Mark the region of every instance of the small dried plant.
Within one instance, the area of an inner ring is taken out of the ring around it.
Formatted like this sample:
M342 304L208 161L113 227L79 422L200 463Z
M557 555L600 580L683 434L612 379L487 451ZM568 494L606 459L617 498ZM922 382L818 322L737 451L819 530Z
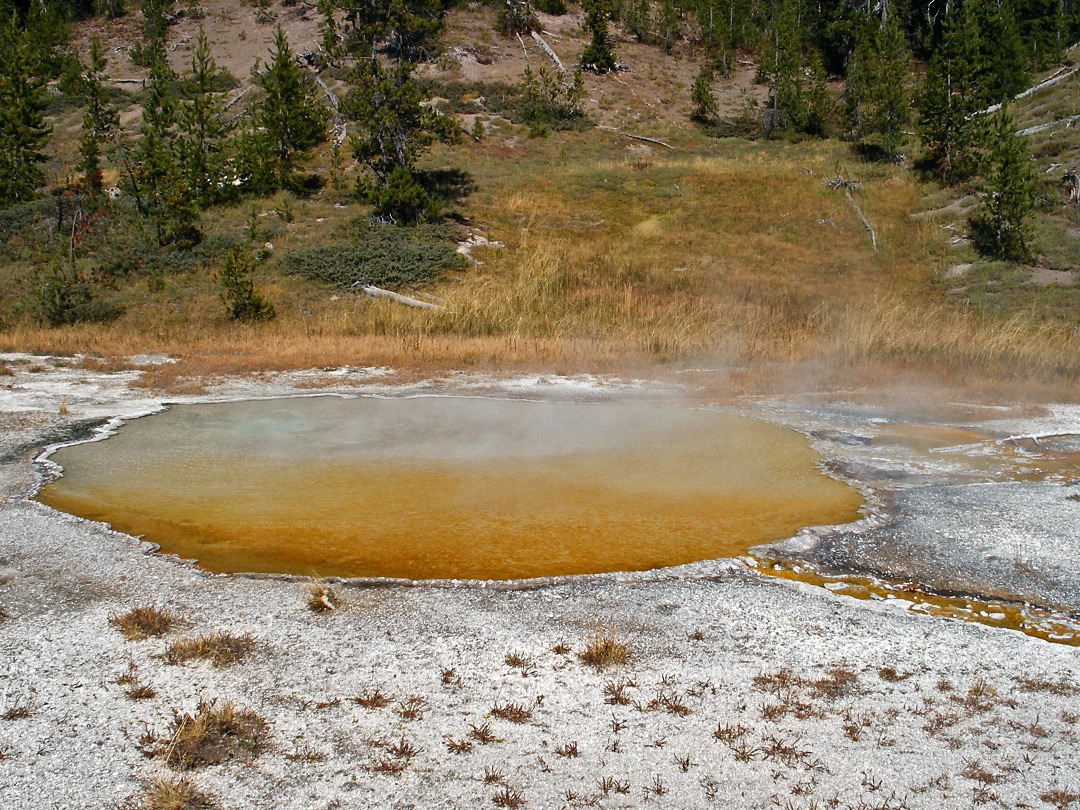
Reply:
M175 621L172 615L167 611L151 605L133 606L128 612L110 616L108 620L110 625L116 628L129 640L137 640L165 635L171 628Z

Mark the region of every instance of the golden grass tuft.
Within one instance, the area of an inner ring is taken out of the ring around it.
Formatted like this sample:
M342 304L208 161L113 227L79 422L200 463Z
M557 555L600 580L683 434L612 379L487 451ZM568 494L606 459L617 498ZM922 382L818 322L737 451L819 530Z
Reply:
M129 640L135 640L163 636L171 629L175 620L169 612L151 605L134 606L126 613L109 616L109 623L116 628Z
M167 741L146 751L150 755L160 757L166 764L178 770L189 770L236 760L249 761L258 756L266 747L268 732L266 721L254 711L238 708L231 702L219 703L202 701L194 714L175 712Z
M327 613L338 609L343 601L333 588L324 583L312 583L307 588L308 599L307 604L309 609L315 613Z
M166 662L172 664L181 664L190 660L206 660L216 667L225 667L240 662L255 645L255 640L250 634L236 635L223 630L191 638L181 639L171 643L167 646L163 656Z
M216 806L211 796L200 790L188 775L178 776L166 776L155 778L134 800L125 806L132 810L211 810Z
M599 631L586 641L584 649L578 653L579 660L599 672L613 666L623 665L630 660L631 652L629 644L611 632Z

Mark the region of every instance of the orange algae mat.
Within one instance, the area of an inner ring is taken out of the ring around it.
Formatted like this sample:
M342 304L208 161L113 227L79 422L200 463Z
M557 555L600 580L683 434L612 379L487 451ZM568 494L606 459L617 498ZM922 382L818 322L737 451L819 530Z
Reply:
M139 535L212 571L425 579L507 579L650 569L741 554L750 546L791 536L804 526L857 520L863 499L854 488L823 475L815 465L819 458L800 433L729 413L670 404L544 402L467 397L355 398L307 397L177 407L130 423L106 440L59 449L52 457L65 472L38 495L45 504Z

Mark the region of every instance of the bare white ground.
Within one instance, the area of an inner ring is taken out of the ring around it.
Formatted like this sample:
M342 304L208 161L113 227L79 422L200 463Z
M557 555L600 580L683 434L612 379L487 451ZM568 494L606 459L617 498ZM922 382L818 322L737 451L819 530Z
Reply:
M886 808L1051 807L1080 792L1080 652L1010 632L928 617L736 571L712 579L636 582L597 578L531 590L334 587L343 603L333 612L313 613L304 582L211 575L149 552L139 541L26 500L39 481L32 463L12 452L42 434L60 437L73 420L150 412L161 404L128 389L124 378L69 370L28 373L20 369L1 394L0 535L0 632L0 808L108 808L133 798L167 767L142 752L148 730L167 742L175 711L193 712L200 700L231 701L260 713L269 723L269 748L256 758L196 769L191 778L223 808L487 808L520 794L527 807L813 807ZM240 663L219 669L205 663L167 664L161 657L169 643L215 630L252 634L258 644ZM167 608L181 622L164 638L127 642L108 620L137 604ZM576 657L597 631L629 644L630 661L598 673ZM295 380L229 384L222 396L282 394ZM133 661L140 682L154 688L154 697L133 701L117 681ZM350 700L377 687L390 701L371 710ZM512 706L529 715L519 724L493 715ZM378 769L386 760L404 765L396 776ZM494 739L484 745L475 738L485 724Z

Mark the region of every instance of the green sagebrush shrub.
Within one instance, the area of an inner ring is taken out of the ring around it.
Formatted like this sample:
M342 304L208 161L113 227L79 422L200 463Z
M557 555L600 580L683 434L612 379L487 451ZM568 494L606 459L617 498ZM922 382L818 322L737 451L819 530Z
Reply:
M352 241L333 243L290 253L283 258L285 272L335 286L347 287L359 281L393 289L408 286L418 286L436 280L447 271L464 266L464 259L457 252L453 227L445 224L429 224L407 229L386 225L367 225L361 228Z
M101 322L111 320L122 314L123 308L108 295L104 295L104 285L94 278L65 262L58 260L47 269L35 269L30 280L35 293L39 321L43 324L54 327L90 322Z

